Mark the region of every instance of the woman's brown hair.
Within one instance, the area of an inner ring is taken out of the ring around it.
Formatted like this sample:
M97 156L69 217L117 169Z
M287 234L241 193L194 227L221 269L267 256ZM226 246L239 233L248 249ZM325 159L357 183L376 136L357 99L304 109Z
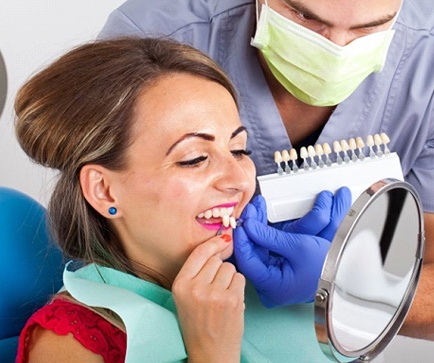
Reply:
M80 169L87 164L97 164L113 170L123 170L126 162L126 151L132 141L132 132L134 108L139 95L163 76L172 73L187 73L217 82L226 88L236 100L234 89L223 71L208 57L189 46L165 39L127 37L109 40L100 40L82 45L70 51L31 78L18 92L15 103L16 119L16 135L21 146L31 159L44 166L60 170L59 177L48 207L53 235L67 257L89 263L93 262L129 273L137 272L126 256L119 241L108 220L95 211L86 201L82 193L79 181ZM162 278L149 271L147 277L164 285Z

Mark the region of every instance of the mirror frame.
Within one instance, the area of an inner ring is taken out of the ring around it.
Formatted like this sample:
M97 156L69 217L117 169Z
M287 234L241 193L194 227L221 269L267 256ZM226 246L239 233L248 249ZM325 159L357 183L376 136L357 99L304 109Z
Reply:
M7 94L8 84L7 79L6 66L3 55L2 54L0 50L0 117L1 117L3 110L5 106Z
M398 332L404 321L413 300L420 276L422 265L425 241L423 221L423 213L419 196L417 192L409 183L388 177L373 184L358 197L345 217L334 238L324 264L315 299L315 329L318 342L325 355L338 362L365 362L369 361L382 352ZM415 260L412 273L406 290L397 310L389 323L375 340L362 349L350 351L340 345L335 336L331 320L331 309L333 305L333 297L335 286L334 282L342 255L356 225L364 213L378 197L395 188L401 188L409 192L415 202L419 218L418 225L419 230Z

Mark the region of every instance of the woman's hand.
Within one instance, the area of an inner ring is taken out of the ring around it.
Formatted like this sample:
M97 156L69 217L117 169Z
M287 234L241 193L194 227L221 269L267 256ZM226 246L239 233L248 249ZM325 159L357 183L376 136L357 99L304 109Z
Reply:
M245 279L243 275L236 272L235 266L230 263L221 261L220 253L227 248L231 240L230 236L222 235L211 239L195 248L180 271L173 284L172 290L187 352L189 362L240 362L241 343L244 327L244 297Z

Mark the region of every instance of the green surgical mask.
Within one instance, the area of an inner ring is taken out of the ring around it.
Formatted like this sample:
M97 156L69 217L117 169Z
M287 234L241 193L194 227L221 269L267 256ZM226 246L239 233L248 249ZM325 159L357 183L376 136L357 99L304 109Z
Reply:
M321 35L286 18L270 8L266 2L262 8L255 35L250 44L261 51L274 77L295 97L306 104L317 106L330 106L337 105L351 95L367 76L374 72L380 72L384 65L388 49L394 34L394 30L390 29L358 38L345 46L339 46Z

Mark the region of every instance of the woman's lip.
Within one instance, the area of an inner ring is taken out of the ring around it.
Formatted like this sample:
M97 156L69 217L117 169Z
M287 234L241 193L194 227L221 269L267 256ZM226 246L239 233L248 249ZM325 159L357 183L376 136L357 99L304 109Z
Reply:
M198 222L200 225L202 227L209 230L212 230L216 231L220 229L222 225L222 223L201 223L199 220ZM223 227L224 230L226 230L230 228L229 226L227 227Z
M217 205L213 207L212 207L208 209L219 208L227 208L234 207L239 203L235 202L231 202L233 203L228 203Z

